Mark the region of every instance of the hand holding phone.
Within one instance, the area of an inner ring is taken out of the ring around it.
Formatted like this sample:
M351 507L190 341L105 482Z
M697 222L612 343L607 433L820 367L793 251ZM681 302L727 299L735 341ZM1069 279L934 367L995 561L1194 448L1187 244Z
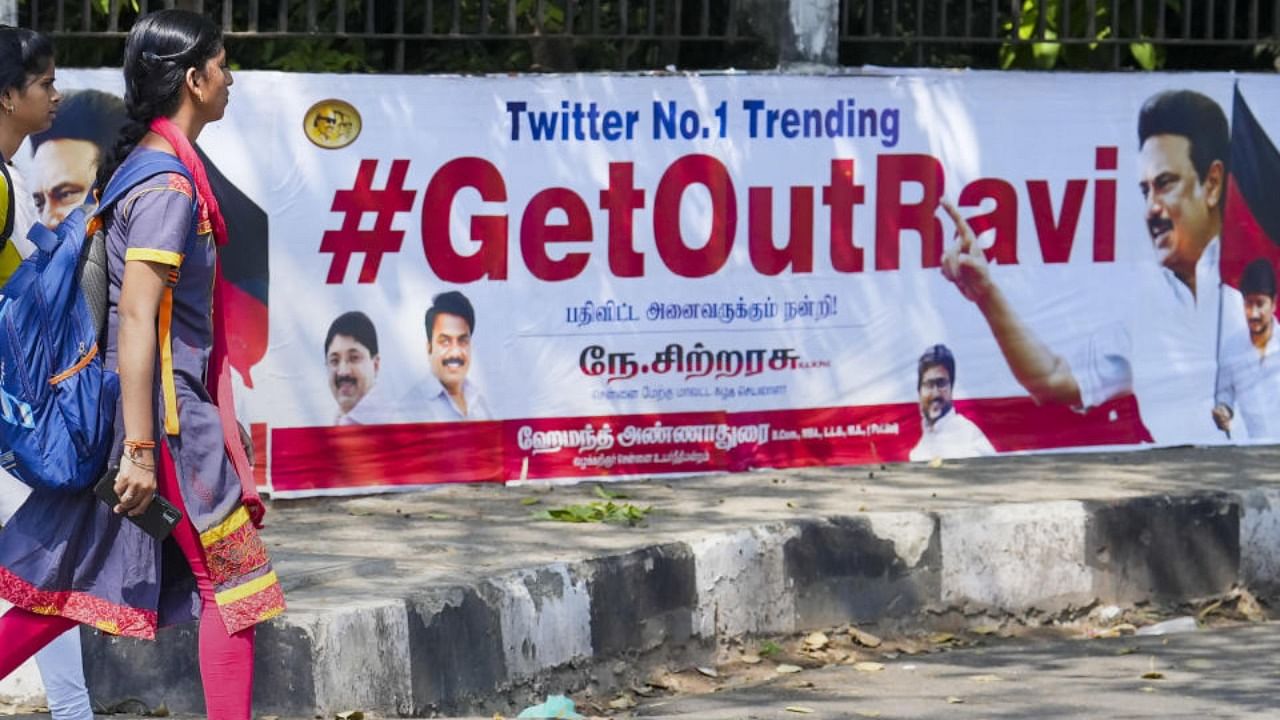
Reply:
M164 540L182 518L182 513L161 495L155 494L144 512L138 515L124 515L127 519L158 540ZM97 497L114 509L120 504L120 499L114 489L118 468L110 468L95 485L94 492Z

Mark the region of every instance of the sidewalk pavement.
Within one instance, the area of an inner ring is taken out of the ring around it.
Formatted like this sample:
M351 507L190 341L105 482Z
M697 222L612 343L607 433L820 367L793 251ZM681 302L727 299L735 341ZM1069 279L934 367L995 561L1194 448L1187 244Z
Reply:
M850 622L902 621L947 609L998 612L1052 611L1091 603L1172 600L1218 594L1241 582L1265 594L1280 585L1280 447L1255 447L1010 457L926 465L817 468L614 483L605 487L654 510L640 527L536 521L534 511L598 499L594 482L571 486L457 485L391 495L273 502L265 535L288 594L290 612L259 630L256 693L257 712L292 717L359 709L393 715L509 713L548 693L621 686L659 664L694 663L714 653L717 640L742 635L786 633ZM201 712L194 626L163 632L156 644L86 634L86 668L95 700L108 705L130 697L178 712Z

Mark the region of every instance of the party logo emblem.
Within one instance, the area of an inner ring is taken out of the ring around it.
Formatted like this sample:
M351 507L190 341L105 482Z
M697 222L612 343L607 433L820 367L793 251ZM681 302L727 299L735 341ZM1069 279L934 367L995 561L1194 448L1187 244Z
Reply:
M304 116L304 131L309 140L319 147L329 149L339 149L347 146L354 142L361 132L362 124L359 112L349 103L336 99L327 99L315 103Z

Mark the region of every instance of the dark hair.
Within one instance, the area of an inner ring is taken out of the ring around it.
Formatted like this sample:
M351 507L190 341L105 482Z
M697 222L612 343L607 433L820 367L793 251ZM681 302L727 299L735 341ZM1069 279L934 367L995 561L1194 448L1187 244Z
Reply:
M1264 258L1257 258L1249 263L1241 274L1240 285L1240 291L1243 295L1256 294L1263 294L1273 298L1277 295L1276 277L1273 266L1270 261Z
M1200 180L1204 181L1213 162L1220 161L1226 166L1229 152L1229 126L1222 108L1212 99L1198 92L1188 90L1164 91L1149 98L1140 109L1138 124L1139 147L1154 135L1168 134L1186 137L1190 144L1190 158Z
M150 123L154 118L172 116L180 106L187 70L203 71L205 64L223 49L221 29L210 19L197 13L174 9L166 9L144 15L133 24L126 41L123 64L125 87L124 100L129 120L120 133L114 149L109 158L99 166L98 187L103 188L109 178L147 132Z
M47 37L29 29L0 25L0 93L13 89L20 91L25 90L32 78L46 72L53 61L54 50L51 42Z
M920 357L918 362L917 383L917 389L919 389L923 380L924 373L930 368L940 366L945 368L949 375L950 382L954 385L956 374L955 359L950 350L944 344L937 344L928 348Z
M324 346L324 353L327 357L329 348L336 336L340 335L350 337L368 349L371 357L378 356L378 343L376 330L370 318L361 311L350 311L341 315L333 321L328 331Z
M465 295L458 291L448 291L437 295L432 299L432 305L427 311L425 317L425 327L428 343L432 341L432 334L436 318L441 314L450 314L462 318L467 324L469 332L474 333L475 329L475 313L472 305Z
M66 139L92 142L98 149L98 162L107 156L128 119L124 103L120 98L112 94L96 90L80 90L68 93L59 104L58 113L49 129L31 136L30 140L33 151L46 141Z

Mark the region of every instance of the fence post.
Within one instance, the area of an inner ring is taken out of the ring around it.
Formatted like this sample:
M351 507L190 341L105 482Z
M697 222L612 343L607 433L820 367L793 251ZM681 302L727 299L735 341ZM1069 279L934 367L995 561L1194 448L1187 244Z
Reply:
M840 0L779 0L780 9L785 15L785 21L780 23L778 43L780 65L784 67L800 65L818 65L832 67L838 65Z
M0 0L0 24L14 26L18 26L18 17L17 0Z

